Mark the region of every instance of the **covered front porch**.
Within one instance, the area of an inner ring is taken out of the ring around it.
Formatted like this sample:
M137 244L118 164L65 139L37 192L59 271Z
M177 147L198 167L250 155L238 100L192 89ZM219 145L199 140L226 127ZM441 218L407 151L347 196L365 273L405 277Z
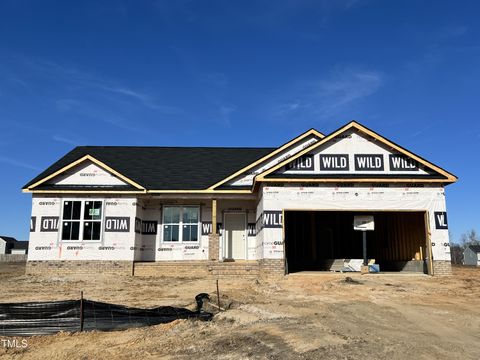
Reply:
M135 262L199 262L209 261L231 263L260 260L261 256L261 243L258 243L255 230L256 210L256 194L227 194L215 197L205 194L162 194L138 199L138 203L136 219L135 244Z

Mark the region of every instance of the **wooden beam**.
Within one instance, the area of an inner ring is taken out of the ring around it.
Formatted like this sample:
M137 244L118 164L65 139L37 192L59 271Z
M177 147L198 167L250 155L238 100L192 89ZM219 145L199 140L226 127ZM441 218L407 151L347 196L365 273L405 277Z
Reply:
M425 215L426 239L426 256L428 256L428 260L427 264L428 274L432 276L434 275L433 262L433 252L431 240L430 219L429 212L425 210Z
M314 135L321 139L322 139L326 136L313 128L293 139L260 159L239 170L226 178L209 187L210 191L217 187L240 175L246 171L265 161L284 150L310 135Z
M216 199L212 199L212 235L216 235L217 233L217 201Z
M399 178L362 178L357 178L256 178L255 181L259 182L292 183L330 183L334 182L339 183L352 183L359 182L363 183L367 182L376 183L404 183L408 184L415 183L449 183L453 182L447 179L415 178L397 179Z
M81 158L69 164L49 175L41 179L35 183L27 187L25 190L31 190L41 184L68 170L85 161L90 161L101 168L121 179L138 189L142 190L146 190L144 187L118 172L104 163L98 160L92 156L87 154Z
M270 181L265 179L266 176L281 168L290 162L297 158L312 151L326 143L340 134L352 128L358 130L389 147L411 158L446 177L442 182L449 183L457 182L457 177L443 169L414 154L374 132L354 121L353 121L308 147L292 156L278 163L274 166L257 175L254 179L254 181Z

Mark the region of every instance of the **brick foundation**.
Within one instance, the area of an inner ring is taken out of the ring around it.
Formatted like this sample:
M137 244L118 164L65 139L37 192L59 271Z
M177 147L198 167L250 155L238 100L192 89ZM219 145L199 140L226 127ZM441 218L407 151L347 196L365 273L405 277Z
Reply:
M208 252L209 260L212 261L217 261L219 256L219 246L220 238L219 234L210 234L208 238L209 240Z
M163 262L141 263L136 263L134 269L134 276L147 276L156 277L160 276L175 277L214 277L212 278L224 277L257 278L260 276L260 266L258 261L240 261L234 262L200 261L161 261Z
M433 264L434 276L447 276L452 275L451 261L435 261L434 259Z
M75 260L57 261L50 260L46 261L27 261L26 266L26 274L31 275L54 275L58 276L76 274L110 274L130 276L133 271L133 261L112 261L90 260Z
M273 279L283 277L285 273L284 259L264 259L257 261L240 261L234 262L202 261L167 261L143 263L134 263L130 261L73 260L65 261L26 261L26 274L39 275L53 275L58 276L76 274L110 274L132 276L130 275L153 277L163 276L174 277L211 277L215 278L222 277L255 278ZM452 274L450 261L433 261L434 276L447 276Z
M162 262L139 263L135 263L134 268L134 276L139 276L156 277L160 276L175 277L204 277L208 275L208 271L207 267L208 261L160 261Z
M260 265L258 261L239 261L235 262L210 262L207 267L210 275L216 278L226 277L243 278L253 278L257 279L260 275Z
M283 259L280 263L276 260L258 261L238 261L234 262L202 261L171 261L149 262L111 261L79 260L59 261L28 261L26 267L26 274L56 276L79 274L110 274L130 276L158 277L162 276L171 277L186 277L211 278L234 277L250 279L262 277L268 277L283 276Z
M285 263L284 259L261 259L260 262L260 276L266 279L283 277L285 274Z

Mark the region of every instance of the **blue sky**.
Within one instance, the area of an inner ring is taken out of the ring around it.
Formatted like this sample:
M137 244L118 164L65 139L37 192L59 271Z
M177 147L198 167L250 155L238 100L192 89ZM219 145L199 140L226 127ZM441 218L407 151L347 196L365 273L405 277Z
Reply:
M327 133L354 119L459 176L459 183L447 187L447 206L453 240L472 227L480 230L479 160L480 126L480 27L478 19L479 1L377 1L371 0L295 1L48 1L4 0L0 4L0 197L0 234L27 239L32 197L19 191L22 185L77 145L278 146L311 127Z

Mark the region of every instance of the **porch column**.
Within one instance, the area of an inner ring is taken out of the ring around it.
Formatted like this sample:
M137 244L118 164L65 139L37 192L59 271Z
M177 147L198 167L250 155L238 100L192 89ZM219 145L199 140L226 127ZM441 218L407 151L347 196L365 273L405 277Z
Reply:
M218 261L219 259L219 236L217 233L217 201L216 199L212 199L212 231L210 235L209 233L209 247L208 252L210 261Z
M212 199L212 235L217 235L217 230L216 226L217 222L217 201L216 199Z

